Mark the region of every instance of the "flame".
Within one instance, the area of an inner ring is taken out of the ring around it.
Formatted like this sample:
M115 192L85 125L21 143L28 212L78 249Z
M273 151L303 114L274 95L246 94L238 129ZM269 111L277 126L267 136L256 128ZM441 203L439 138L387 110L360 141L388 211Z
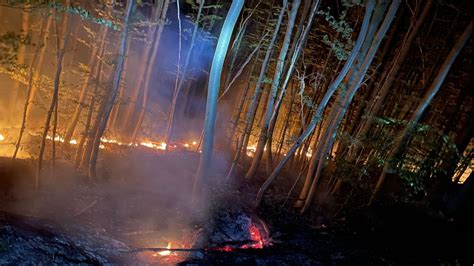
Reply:
M158 252L152 255L154 256L155 256L155 257L159 255L160 256L167 256L171 255L172 252L169 250L165 250ZM167 249L171 249L171 242L168 242L166 249L167 247Z
M143 140L135 143L121 142L120 140L112 138L101 137L100 142L99 149L105 149L107 144L111 144L121 146L127 146L131 147L133 146L137 147L140 146L157 150L166 150L168 144L165 142L156 142L148 140ZM190 150L192 146L196 146L199 142L190 140L184 142L173 144L172 147L176 148L179 146ZM66 143L64 136L57 134L53 137L52 135L47 135L45 139L59 143ZM79 141L75 139L70 139L69 142L70 145L78 145ZM0 142L4 142L6 140L6 136L4 132L0 136ZM41 134L37 134L29 132L29 134L37 137L41 137ZM3 151L0 153L4 153ZM198 152L201 153L201 151Z
M249 230L250 235L251 239L256 243L251 244L247 244L242 246L241 248L247 249L248 248L262 249L264 246L264 241L262 236L258 228L253 224L251 224Z

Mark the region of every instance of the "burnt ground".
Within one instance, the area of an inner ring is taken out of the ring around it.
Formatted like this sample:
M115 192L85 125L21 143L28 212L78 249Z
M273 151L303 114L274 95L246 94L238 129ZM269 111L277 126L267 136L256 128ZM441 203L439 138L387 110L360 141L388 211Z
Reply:
M269 198L258 213L250 207L258 184L247 186L229 185L219 181L218 175L226 166L217 159L214 184L219 184L207 195L203 195L202 203L211 203L210 209L203 209L189 204L192 180L198 158L196 154L184 151L178 151L166 156L155 153L128 153L119 157L106 155L99 173L103 178L91 184L84 175L72 170L67 163L58 162L55 178L50 178L46 170L42 181L42 189L37 193L31 187L33 176L33 163L25 160L16 161L13 165L7 157L0 160L0 264L39 263L75 264L180 265L420 265L463 265L472 263L472 228L470 224L461 224L420 208L404 205L381 206L355 210L339 215L337 219L330 222L322 218L298 215L289 208L280 208L280 202ZM202 239L206 232L216 231L215 215L235 211L264 220L271 234L272 245L261 249L234 249L230 252L208 248L219 245ZM165 247L170 241L173 248L197 248L197 252L175 252L171 260L157 259L149 252L126 252L131 249L151 247Z

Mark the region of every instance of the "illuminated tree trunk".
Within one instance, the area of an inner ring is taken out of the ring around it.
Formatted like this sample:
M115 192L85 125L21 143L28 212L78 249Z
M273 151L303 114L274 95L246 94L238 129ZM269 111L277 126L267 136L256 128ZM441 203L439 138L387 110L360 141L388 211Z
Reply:
M348 82L349 88L346 92L339 94L339 103L334 106L329 117L330 124L323 136L323 142L320 142L321 146L317 148L316 156L319 156L315 173L313 173L315 167L311 167L317 162L312 162L308 171L308 176L313 176L310 188L304 204L301 210L301 214L309 208L318 186L326 158L329 156L333 146L338 129L345 115L354 96L360 87L367 71L373 60L382 40L386 34L394 18L400 4L400 0L394 0L391 4L382 24L373 38L369 35L371 43L370 48L362 61L362 56L359 64L360 68L355 70L355 78L354 82ZM377 16L373 17L376 21ZM377 20L374 24L378 24Z
M76 151L75 160L75 168L86 168L90 159L94 138L97 131L98 125L100 121L100 117L103 112L104 107L103 100L99 106L95 120L92 126L91 126L95 105L98 101L100 85L104 60L104 55L106 48L106 43L103 44L99 53L99 58L102 58L97 63L95 67L94 72L95 81L93 94L91 96L91 102L88 108L88 115L86 120L86 124L79 144ZM108 36L106 34L105 38Z
M201 194L202 188L202 184L207 179L209 170L211 163L213 150L215 122L217 111L217 102L220 86L222 69L234 27L244 4L244 0L233 0L227 15L223 24L216 48L210 73L206 109L206 113L204 123L204 131L202 151L197 173L194 179L193 190L193 200L196 200L198 195Z
M55 29L58 40L57 43L57 57L56 55L57 65L56 70L54 78L53 89L53 93L49 109L47 115L42 136L38 160L35 183L35 188L38 189L40 184L40 180L39 180L42 168L43 158L46 142L47 135L49 130L50 124L54 109L57 104L59 93L60 78L62 71L62 67L64 56L69 39L70 32L72 21L68 17L68 15L64 15L64 24L67 24L66 28L63 33L63 44L61 48L59 33L56 20L55 23Z
M87 137L90 132L89 132L92 119L92 115L94 110L95 102L95 95L91 95L90 106L89 104L85 127L76 151L74 163L74 168L78 168L80 164L83 152L84 145L86 142Z
M135 142L137 136L142 124L144 117L146 109L147 103L148 91L151 85L151 82L153 66L155 65L159 47L160 41L165 24L166 18L167 13L169 5L169 0L165 0L163 4L163 8L161 10L160 22L159 23L158 28L155 32L155 37L154 35L152 45L153 49L151 55L146 65L148 66L146 73L145 78L142 85L144 87L142 105L139 114L137 122L134 127L131 139L132 142Z
M304 32L300 35L294 35L299 37L295 39L292 53L290 53L291 57L287 62L285 66L286 73L284 81L280 90L280 93L276 101L274 109L271 116L268 130L267 135L268 135L267 148L267 170L269 175L273 169L272 150L272 140L273 132L275 127L281 104L285 95L287 87L290 81L294 71L295 66L303 49L309 34L312 24L315 15L319 6L320 1L318 0L314 1L312 6L309 19ZM298 28L297 34L300 30Z
M67 127L66 132L64 139L66 144L70 141L73 135L81 114L86 99L89 86L93 76L92 68L96 65L98 60L97 55L99 50L104 49L102 48L105 44L105 36L107 36L107 31L108 31L107 27L102 27L102 28L99 34L99 40L101 40L101 46L97 43L95 44L90 57L88 65L90 67L90 71L86 79L83 83L80 92L79 99L69 123Z
M36 71L35 70L33 81L41 79L40 78L41 72L43 65L46 49L48 42L47 42L49 35L51 26L53 19L53 15L50 14L48 18L45 32L42 36L40 48L38 61ZM26 112L25 121L29 121L31 116L32 108L37 93L38 87L41 84L35 84L35 82L33 82L31 87L31 91L28 96L28 103Z
M58 117L58 100L60 99L56 99L55 105L54 108L54 117L53 115L54 121L53 119L52 137L53 141L52 142L51 164L51 177L53 178L55 177L56 157L56 141L54 141L56 138L57 129Z
M233 118L231 129L229 134L230 138L231 140L235 134L236 131L239 124L241 115L244 109L245 104L246 100L249 90L251 84L252 76L258 61L260 50L259 51L249 71L249 74L247 78L248 81L239 98L238 104L235 108L232 120Z
M126 89L126 85L122 84L119 88L117 99L112 109L110 117L108 121L107 128L116 134L121 125L123 126L124 132L121 132L126 134L126 128L128 125L129 120L122 119L122 124L119 126L117 121L119 116L120 108L123 103L125 97ZM127 56L124 63L123 73L124 77L128 72L129 62L130 57ZM132 46L131 43L131 38L129 38L128 41L126 54L129 55ZM146 61L149 55L143 53L142 57L140 60L140 62ZM134 83L134 89L140 90L140 88L136 87ZM126 104L129 105L133 101L128 101ZM141 78L140 73L143 75L144 74L140 72L137 76ZM136 104L136 98L132 103ZM144 64L140 64L141 67ZM141 83L142 79L139 79Z
M288 4L287 0L284 0L273 32L272 38L268 46L265 57L262 63L260 72L259 77L256 84L255 89L249 109L248 109L243 132L237 144L237 149L235 154L229 171L226 178L229 178L236 164L240 158L242 152L247 148L250 137L251 132L260 100L263 91L262 86L264 79L267 67L268 66L273 49L275 43L278 36L278 33Z
M30 65L29 72L28 84L26 100L25 101L23 113L22 117L22 121L18 138L12 158L14 160L15 160L21 144L22 139L26 126L27 118L27 114L29 109L31 93L32 93L34 74L35 76L35 71L34 67L41 50L44 45L44 39L43 42L37 45L35 51L32 61ZM41 40L45 30L45 28L50 21L49 19L45 17L43 23L42 21L41 27L39 33L39 40Z
M169 144L173 133L175 120L176 110L177 101L186 78L186 74L193 49L195 45L196 38L199 27L199 22L204 4L205 0L201 0L200 3L196 19L194 26L192 35L190 45L185 61L183 68L183 72L178 82L179 70L176 78L176 84L172 100L170 114L168 120L167 132L165 138L165 143Z
M392 64L391 68L385 78L385 80L379 91L380 91L374 102L373 106L367 115L368 119L359 132L357 136L366 136L373 124L373 117L378 115L392 86L395 79L398 75L400 69L406 57L419 30L424 21L428 14L433 1L429 0L425 4L423 10L421 14L418 18L413 17L412 20L411 28L404 38L400 50Z
M218 99L218 103L222 100L232 87L232 86L240 76L244 70L245 68L250 62L255 54L259 50L262 45L264 40L267 35L267 33L265 33L262 37L257 45L254 49L248 56L247 58L236 73L230 82L226 85L224 90L221 94Z
M284 158L278 164L259 190L256 200L256 206L260 205L263 195L279 174L282 169L304 142L311 134L320 121L324 110L333 94L339 86L349 70L352 66L356 57L358 54L361 47L364 42L373 8L374 4L373 1L369 1L367 5L365 17L359 35L352 52L338 76L335 79L330 85L313 116L309 124L301 135L289 150Z
M342 85L345 87L341 92L337 99L337 100L327 118L327 124L322 129L323 133L316 146L316 148L312 155L307 172L304 184L300 192L299 197L294 206L298 208L303 206L308 196L309 191L314 179L316 170L321 170L319 166L321 162L325 162L325 159L328 155L327 147L332 146L332 142L330 140L332 137L331 133L338 128L335 126L339 122L333 123L341 107L344 108L344 99L347 95L348 86L352 88L353 83L357 80L360 73L359 70L368 52L375 34L383 18L385 11L385 5L382 4L376 7L370 21L370 24L362 47L354 66L352 67ZM368 19L367 15L364 19ZM316 175L319 176L318 172Z
M447 75L453 64L470 37L472 32L472 22L470 22L451 50L447 57L440 68L435 78L422 99L400 136L391 149L388 157L389 159L385 164L382 172L379 177L368 204L371 204L380 190L384 182L387 173L393 171L396 166L392 163L391 159L395 158L401 154L410 140L416 128L417 124L423 115L426 109L439 91Z
M103 115L100 120L99 127L96 134L93 145L91 156L89 163L89 170L88 172L89 178L96 178L96 167L98 154L99 150L100 140L105 130L110 113L115 101L118 92L123 71L123 68L126 54L127 42L129 34L129 25L132 18L132 11L134 10L135 0L130 0L127 4L123 26L124 27L118 53L117 67L116 68L111 89L110 94L106 100L106 102Z
M91 129L83 132L86 134L86 143L85 148L82 153L80 160L79 167L84 169L88 167L95 137L98 129L101 118L104 112L103 111L105 107L106 98L109 93L109 89L107 88L104 95L103 95L98 108L94 123ZM100 85L102 79L103 69L104 64L103 60L100 60L98 65L95 71L96 82L93 96L95 101L97 101L97 98L101 96L99 93ZM103 46L100 57L103 58L106 49ZM89 105L89 112L94 112L90 108L94 108ZM110 79L111 74L108 78Z
M21 13L22 17L22 21L21 32L22 35L27 36L28 34L30 21L30 16L27 10L26 9L22 9ZM16 110L19 92L20 90L20 82L16 80L12 89L12 96L10 100L10 107L14 110ZM25 62L25 55L26 49L25 45L21 45L18 50L17 61L18 66L22 66Z
M294 86L292 85L290 89L291 96L289 105L288 106L286 117L283 126L278 143L277 156L278 159L281 155L282 148L283 148L286 135L288 129L290 124L290 120L294 102L296 91L294 90Z
M274 75L269 99L268 100L264 118L261 124L261 129L257 146L254 157L252 161L251 165L245 176L247 178L251 178L255 175L263 154L266 145L268 150L270 148L267 144L268 138L268 131L270 124L271 117L273 110L275 101L277 96L277 92L279 87L285 61L291 40L291 37L296 18L301 0L294 0L292 6L288 23L285 35L278 59L276 69Z

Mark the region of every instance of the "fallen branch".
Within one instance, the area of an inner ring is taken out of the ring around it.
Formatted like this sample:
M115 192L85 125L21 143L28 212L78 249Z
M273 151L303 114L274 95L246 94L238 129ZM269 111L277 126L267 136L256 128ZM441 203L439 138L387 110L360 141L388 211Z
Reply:
M82 209L77 212L73 214L73 217L75 217L83 213L92 207L97 203L97 200L94 200L94 201Z
M241 246L252 244L254 244L258 243L258 242L251 240L247 241L231 241L222 243L222 245L218 246L211 247L205 248L171 248L155 247L157 248L150 247L140 248L125 250L119 250L120 252L135 253L148 251L157 252L165 251L178 252L200 252L219 251L224 248L229 247L236 250L240 250L249 249Z

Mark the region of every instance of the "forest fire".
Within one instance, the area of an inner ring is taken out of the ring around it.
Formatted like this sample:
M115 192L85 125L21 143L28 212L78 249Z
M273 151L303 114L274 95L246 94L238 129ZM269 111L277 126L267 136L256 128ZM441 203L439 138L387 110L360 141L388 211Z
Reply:
M472 264L472 242L461 244L472 231L472 205L474 165L472 66L472 0L443 1L427 0L282 0L198 0L50 1L0 1L0 265L55 265L86 264L109 265L276 265L350 265L368 261L375 265Z

